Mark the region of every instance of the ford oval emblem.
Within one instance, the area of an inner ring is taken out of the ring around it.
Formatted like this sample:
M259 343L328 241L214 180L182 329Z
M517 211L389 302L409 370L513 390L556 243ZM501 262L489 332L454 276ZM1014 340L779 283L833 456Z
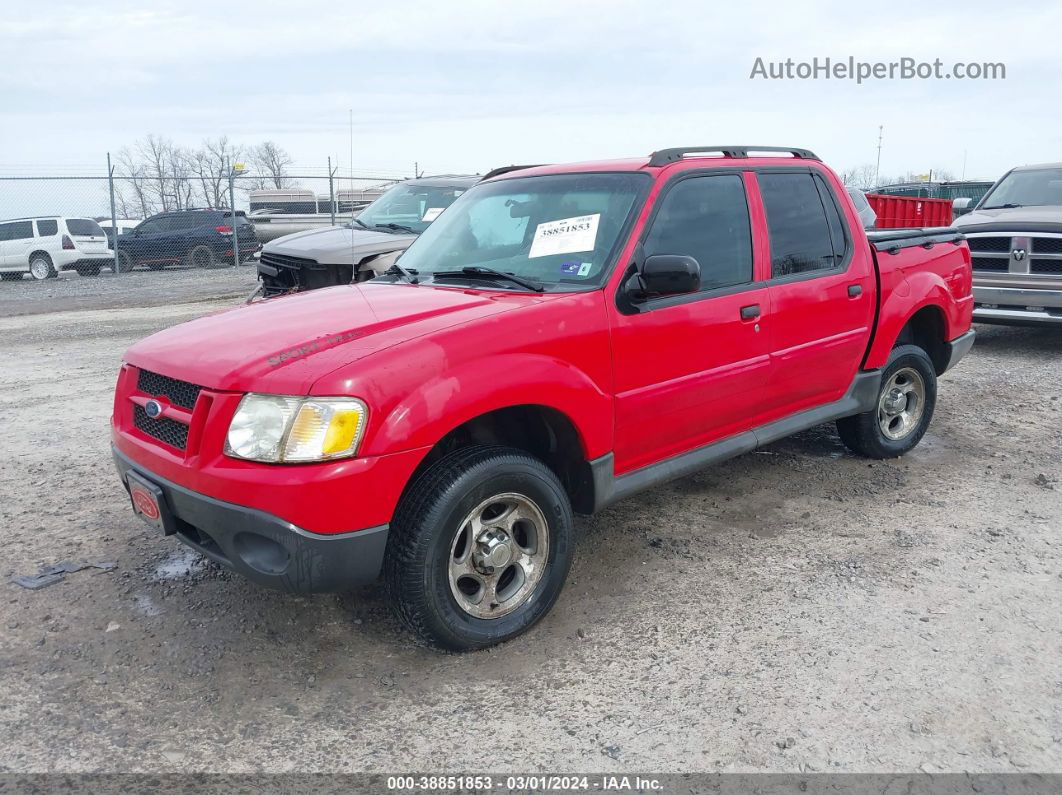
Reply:
M157 400L148 400L144 407L145 412L149 418L158 418L162 412L162 406Z

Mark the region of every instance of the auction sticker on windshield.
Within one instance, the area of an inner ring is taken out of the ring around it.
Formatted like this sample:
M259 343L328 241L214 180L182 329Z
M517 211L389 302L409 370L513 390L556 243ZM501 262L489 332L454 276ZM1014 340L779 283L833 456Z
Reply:
M576 252L590 251L594 249L600 217L600 213L563 219L539 224L536 229L528 257L533 258Z
M442 213L445 208L437 207L433 207L427 209L422 218L422 222L432 222Z

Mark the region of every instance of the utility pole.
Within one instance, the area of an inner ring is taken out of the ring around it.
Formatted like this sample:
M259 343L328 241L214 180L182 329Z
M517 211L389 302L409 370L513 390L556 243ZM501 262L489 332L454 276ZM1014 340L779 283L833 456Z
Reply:
M109 190L111 219L112 223L112 236L114 252L113 275L117 276L119 272L118 261L118 235L119 231L116 222L115 196L113 175L114 171L111 160L111 156L108 151L107 156L108 184Z
M883 125L879 125L879 138L877 148L877 157L874 182L876 187L879 180L880 172L880 165L883 134Z
M965 180L966 169L967 163L967 151L968 150L964 149L964 154L962 170L961 175L961 180Z
M234 179L239 174L243 174L246 170L244 163L232 163L228 175L230 199L230 210L232 227L233 267L238 267L240 258L239 255L239 243L238 238L236 210L235 204Z

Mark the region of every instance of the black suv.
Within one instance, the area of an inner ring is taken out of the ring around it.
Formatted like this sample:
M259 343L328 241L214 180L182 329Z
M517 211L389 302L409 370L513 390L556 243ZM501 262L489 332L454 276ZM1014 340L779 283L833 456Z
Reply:
M233 214L228 209L194 209L157 214L145 220L129 233L117 237L118 268L123 273L138 265L144 265L152 269L160 269L167 265L184 265L190 267L206 268L233 264ZM235 214L240 261L246 261L259 247L254 226L243 211L237 210Z

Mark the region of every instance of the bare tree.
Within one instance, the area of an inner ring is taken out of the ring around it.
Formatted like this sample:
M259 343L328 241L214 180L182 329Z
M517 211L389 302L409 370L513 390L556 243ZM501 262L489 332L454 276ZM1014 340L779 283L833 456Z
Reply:
M255 187L264 188L269 187L279 189L287 188L292 186L292 181L288 176L288 169L293 161L289 154L273 141L265 141L254 148L251 157L252 162L257 172Z

